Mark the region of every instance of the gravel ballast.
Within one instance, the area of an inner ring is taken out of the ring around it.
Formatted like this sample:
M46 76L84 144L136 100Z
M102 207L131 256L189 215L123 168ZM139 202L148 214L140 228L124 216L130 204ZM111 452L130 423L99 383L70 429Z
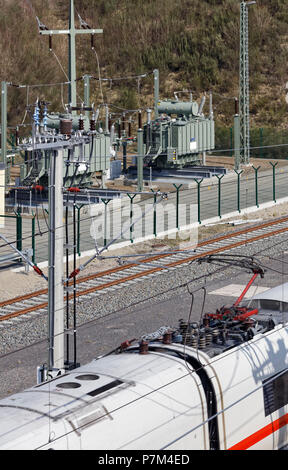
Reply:
M187 292L187 287L183 285L190 281L189 289L192 290L205 283L210 284L213 280L228 278L236 280L239 273L243 274L243 269L222 267L204 263L194 262L188 265L182 266L154 275L149 278L131 282L127 285L98 295L93 295L88 298L77 301L77 324L79 329L84 325L116 313L120 315L124 313L145 301L149 301L149 305L154 305L161 301L171 299L182 292ZM36 342L47 341L47 314L32 315L29 320L17 319L12 321L10 325L6 324L0 330L0 354L4 354L30 345ZM281 253L287 250L288 234L283 234L275 237L262 240L230 251L230 254L239 254L247 256L255 256L268 268L270 257L277 257L281 267ZM250 277L247 273L247 282ZM71 306L71 316L73 307Z

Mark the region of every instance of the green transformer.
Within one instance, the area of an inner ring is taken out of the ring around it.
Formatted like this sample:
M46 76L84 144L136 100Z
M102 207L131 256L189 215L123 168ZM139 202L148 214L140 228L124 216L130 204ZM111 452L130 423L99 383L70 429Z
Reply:
M215 147L215 125L212 112L210 112L209 117L205 117L202 112L204 104L203 99L199 107L197 102L193 101L189 102L174 101L158 101L158 118L153 121L148 120L143 129L143 145L140 151L144 157L144 164L160 168L169 168L182 167L193 164L198 164L201 160L201 155L208 151L212 151Z
M46 131L50 133L60 134L66 140L73 139L77 139L77 135L83 135L88 134L91 136L90 143L75 147L75 151L64 149L63 170L64 178L63 185L66 187L77 186L79 185L88 187L93 184L94 177L101 178L107 173L110 167L111 151L111 145L110 134L96 130L95 123L86 116L79 118L77 115L52 113L47 116L46 123ZM34 183L43 186L47 186L48 182L48 175L51 155L51 151L38 150L25 152L24 162L21 172L21 181L24 186L29 186ZM45 132L35 137L41 139L45 138Z

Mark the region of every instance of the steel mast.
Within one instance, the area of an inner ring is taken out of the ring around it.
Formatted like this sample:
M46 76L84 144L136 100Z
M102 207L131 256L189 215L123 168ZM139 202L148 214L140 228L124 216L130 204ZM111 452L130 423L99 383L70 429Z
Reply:
M103 29L90 29L86 23L81 21L81 27L84 29L75 29L75 17L74 0L70 0L70 7L69 26L69 30L39 30L40 34L47 35L51 37L54 35L68 35L69 37L69 98L69 102L72 108L77 106L77 98L76 77L77 79L76 70L76 36L79 34L88 34L92 35L92 37L96 34L103 34Z
M256 1L251 1L249 2L241 2L240 7L240 89L239 96L240 118L240 156L242 164L247 165L250 163L250 128L249 105L249 34L248 11L248 6L256 3Z

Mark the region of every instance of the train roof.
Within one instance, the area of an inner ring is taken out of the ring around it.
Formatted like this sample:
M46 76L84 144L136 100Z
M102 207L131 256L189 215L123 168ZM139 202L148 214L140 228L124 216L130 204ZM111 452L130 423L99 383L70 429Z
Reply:
M0 419L1 423L0 444L0 449L15 448L40 448L48 443L50 439L55 442L68 432L65 426L70 423L73 429L85 427L91 422L114 419L107 410L119 410L141 397L155 392L154 399L159 388L158 396L159 402L163 401L162 387L174 381L187 377L187 370L184 359L155 352L144 355L140 355L137 349L129 354L111 355L92 362L49 381L4 399L0 401ZM196 375L194 386L196 391L200 383L200 379Z
M282 284L277 286L273 288L267 290L252 297L253 300L263 299L264 300L271 300L283 302L287 302L288 304L288 283L284 283Z

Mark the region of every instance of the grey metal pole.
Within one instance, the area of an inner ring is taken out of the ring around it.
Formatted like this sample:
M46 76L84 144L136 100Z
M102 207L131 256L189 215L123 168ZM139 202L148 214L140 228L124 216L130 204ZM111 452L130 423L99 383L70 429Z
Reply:
M69 37L69 79L70 83L69 88L69 102L72 107L76 107L77 103L76 80L77 71L76 73L76 46L75 23L74 0L70 0L70 11L69 28L70 32Z
M143 192L143 167L144 145L144 132L142 128L142 114L140 110L139 109L138 118L138 122L137 143L137 152L138 156L137 161L137 178L138 186L137 188L139 192Z
M85 107L90 107L90 76L88 75L84 75L84 103ZM85 112L86 116L90 117L90 111L87 111Z
M138 133L137 140L138 148L137 167L137 179L138 183L137 190L140 192L144 191L143 190L143 131L142 129L138 129Z
M155 119L157 119L159 115L158 111L159 93L159 71L160 70L156 69L153 71L154 75L154 105Z
M239 103L237 98L235 98L235 105L234 126L234 160L235 158L234 165L234 169L239 172L240 166L240 157L241 159L240 148L241 143L240 134L240 124L239 107Z
M77 101L76 76L76 35L83 35L91 34L89 35L100 34L104 33L102 29L75 29L75 17L74 0L70 0L70 5L69 26L69 30L41 30L38 32L42 35L48 35L50 38L54 35L69 35L69 83L69 103L72 107L76 107ZM75 111L72 112L75 113Z
M48 311L49 317L48 321L49 333L49 347L48 370L51 372L64 369L64 297L63 274L63 257L64 253L63 242L64 237L63 218L63 193L62 189L63 183L63 167L64 153L62 149L54 152L51 160L49 173L49 265L48 288L49 295L48 298Z
M109 135L110 132L109 127L109 108L107 104L105 104L105 134L108 135Z
M6 169L7 159L7 82L3 81L2 80L1 91L1 156L0 163L4 163L4 170Z

